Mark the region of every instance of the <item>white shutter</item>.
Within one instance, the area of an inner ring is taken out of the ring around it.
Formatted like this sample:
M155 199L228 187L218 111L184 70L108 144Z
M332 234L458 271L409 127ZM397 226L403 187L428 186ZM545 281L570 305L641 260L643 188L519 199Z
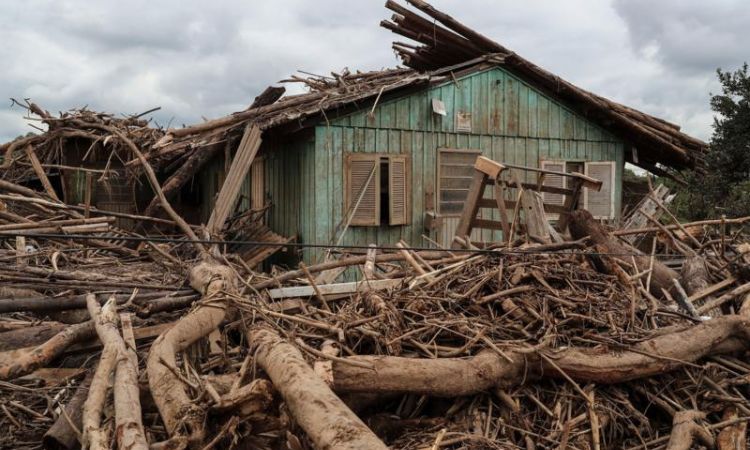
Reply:
M360 154L349 154L348 161L346 191L346 213L353 214L350 225L379 225L380 214L379 159L376 155Z
M566 188L568 178L561 175L545 174L543 185L562 189ZM556 205L563 206L565 201L565 196L562 194L543 192L542 195L543 201L545 205ZM565 161L541 161L541 169L546 170L560 172L565 172ZM556 220L559 218L559 214L555 213L547 213L546 216L548 220Z
M584 190L584 208L588 210L595 219L613 219L615 216L615 161L603 161L601 162L587 162L585 166L586 175L596 179L602 181L602 186L599 192L588 189Z

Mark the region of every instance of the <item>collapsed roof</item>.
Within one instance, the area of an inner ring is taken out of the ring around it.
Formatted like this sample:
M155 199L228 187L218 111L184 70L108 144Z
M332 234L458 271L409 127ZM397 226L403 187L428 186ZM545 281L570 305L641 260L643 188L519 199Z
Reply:
M634 151L626 151L625 160L656 174L679 178L675 172L687 169L702 170L707 144L680 131L679 126L594 94L578 87L545 70L420 0L406 0L424 16L410 10L392 0L388 0L385 6L395 12L392 18L381 22L382 26L417 43L394 42L392 46L407 67L368 72L351 73L347 70L330 76L292 77L284 82L302 82L310 88L306 94L283 96L284 88L269 88L246 110L195 125L149 134L153 141L141 143L146 158L155 166L165 166L197 156L196 151L239 138L246 125L252 123L264 130L295 124L302 128L330 115L363 107L385 95L398 95L401 91L448 81L454 73L500 66L551 96L560 100L584 116L632 144ZM6 165L12 148L21 149L20 145L4 144L0 150L6 152ZM135 168L140 164L133 158L127 166Z

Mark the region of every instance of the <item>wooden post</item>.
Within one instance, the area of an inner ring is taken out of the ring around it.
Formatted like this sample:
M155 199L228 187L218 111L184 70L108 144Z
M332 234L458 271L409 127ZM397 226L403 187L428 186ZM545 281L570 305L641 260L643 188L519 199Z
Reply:
M52 199L59 201L59 199L46 174L38 158L31 145L26 145L25 150L26 154L29 159L33 169L36 175L39 179L43 186L45 190Z
M25 237L23 236L16 236L16 263L18 267L25 267L28 262Z
M467 196L466 203L455 232L455 236L468 236L471 232L473 222L479 209L479 202L483 195L487 178L487 175L477 170L474 174L470 190ZM459 248L455 241L452 245L453 248Z
M90 214L91 202L92 188L92 184L93 178L92 173L87 171L85 175L85 204L84 217L89 219Z
M563 206L566 212L561 214L558 220L558 230L562 233L564 233L569 223L570 215L578 203L583 182L580 178L572 178L568 181L572 184L569 188L572 192L566 196Z

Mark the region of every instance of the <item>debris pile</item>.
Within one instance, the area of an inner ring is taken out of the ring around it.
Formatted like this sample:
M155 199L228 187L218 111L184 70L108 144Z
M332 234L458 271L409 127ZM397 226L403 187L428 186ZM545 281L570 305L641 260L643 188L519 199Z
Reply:
M422 44L394 46L411 68L291 79L308 85L310 93L282 98L283 89L269 87L247 110L189 127L165 130L150 126L141 115L119 118L82 109L54 116L31 102L22 105L48 129L0 146L0 370L0 447L22 449L214 449L502 449L519 448L736 449L745 446L750 415L750 240L743 229L749 218L680 223L665 205L666 192L657 187L620 228L606 227L577 206L581 187L603 184L587 176L541 170L537 183L500 179L500 169L473 177L478 186L493 185L503 222L476 221L477 207L488 205L479 188L471 189L452 248L416 248L407 243L339 247L298 242L274 233L262 221L266 207L234 215L240 187L264 137L276 126L301 124L305 119L367 100L376 105L384 92L449 79L473 58L523 72L574 104L592 105L591 114L601 114L654 150L655 157L681 169L698 165L704 144L687 138L677 127L574 88L418 0L408 2L443 26L388 1L397 16L383 25ZM170 202L215 153L234 154L206 226L192 225ZM96 208L91 198L93 180L115 193L119 177L148 186L154 195L143 211ZM325 261L288 267L258 265L277 248L326 246ZM544 173L576 179L574 189L552 188L570 199L556 209L558 230L548 224L542 196ZM470 240L473 225L491 225L503 232L503 243ZM342 271L358 281L336 281ZM489 167L502 166L481 157L477 161ZM511 204L503 192L518 189ZM641 166L656 163L642 154Z
M0 263L2 328L0 362L4 448L75 448L80 440L92 448L107 448L115 439L119 446L277 448L537 448L686 448L675 441L692 436L699 444L745 441L750 365L744 360L750 330L746 315L748 245L735 219L735 233L722 221L609 231L581 210L570 215L571 240L541 245L520 238L497 247L417 250L405 246L363 249L321 264L267 274L254 272L237 258L188 237L152 242L113 227L111 217L86 217L44 194L4 181ZM321 284L315 281L320 272L343 267L356 268L362 276L359 282ZM645 237L650 251L640 252L617 235ZM659 262L666 257L684 260L682 275Z

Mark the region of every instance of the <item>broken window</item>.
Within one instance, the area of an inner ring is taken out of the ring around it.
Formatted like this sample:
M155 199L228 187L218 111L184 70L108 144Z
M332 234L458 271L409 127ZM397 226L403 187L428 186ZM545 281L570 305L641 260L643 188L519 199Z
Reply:
M408 194L409 190L409 170L408 157L404 155L392 155L352 153L347 155L345 170L345 196L346 214L352 215L350 225L359 226L401 225L408 224L409 214Z

